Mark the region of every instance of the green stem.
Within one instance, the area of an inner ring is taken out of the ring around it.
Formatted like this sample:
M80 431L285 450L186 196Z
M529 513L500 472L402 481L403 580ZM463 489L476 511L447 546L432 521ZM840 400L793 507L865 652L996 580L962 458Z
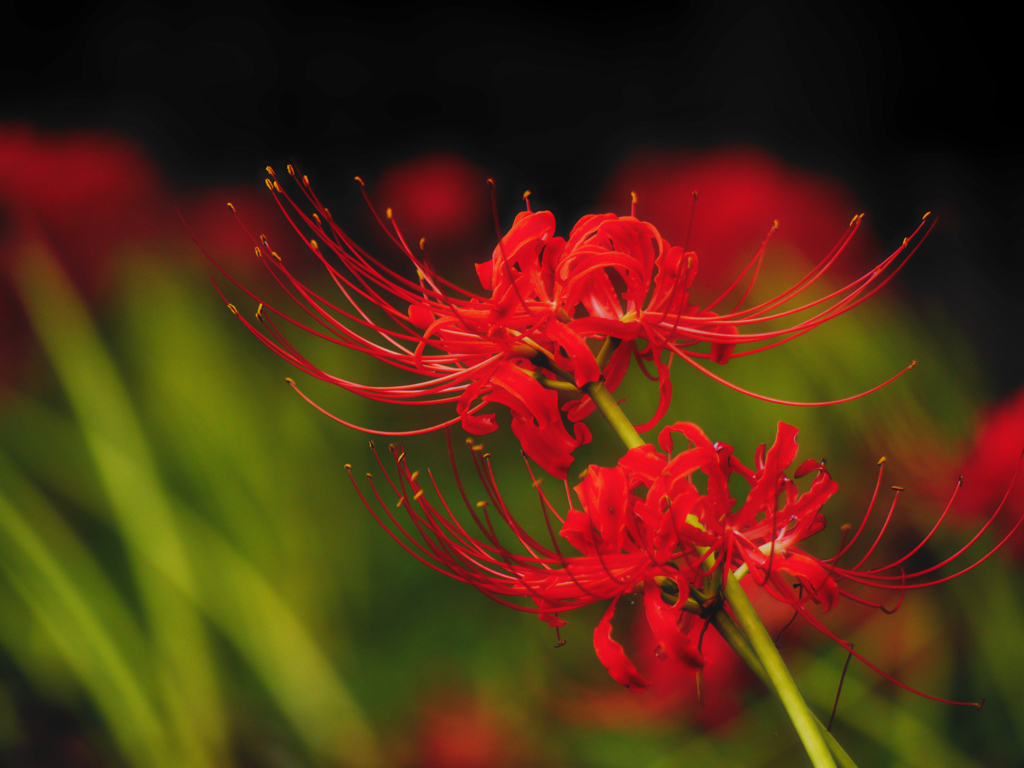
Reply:
M778 695L792 722L815 768L837 768L825 740L834 741L806 705L789 671L759 617L742 588L730 572L723 585L723 595L738 619L739 625L731 635L736 644L730 643L753 671ZM586 384L584 388L628 449L643 446L645 442L601 381ZM844 765L853 765L843 750L836 743L833 749ZM724 627L726 622L718 620ZM742 635L747 642L740 641Z
M615 400L611 392L604 386L603 382L599 381L584 385L584 390L592 399L628 449L643 446L645 442L641 437Z
M719 633L768 689L778 695L776 688L750 643L747 637L724 610L719 610L712 615L711 622ZM841 768L857 768L856 764L816 716L811 713L816 727Z
M723 593L753 649L760 660L816 768L835 768L835 763L818 729L814 715L809 710L779 652L738 581L729 573L723 586Z

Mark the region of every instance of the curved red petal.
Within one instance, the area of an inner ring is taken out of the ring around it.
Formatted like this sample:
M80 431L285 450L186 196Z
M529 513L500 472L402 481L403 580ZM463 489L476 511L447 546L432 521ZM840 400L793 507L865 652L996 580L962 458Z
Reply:
M615 597L609 605L603 616L594 631L594 642L595 652L598 658L615 681L635 692L641 692L649 686L650 682L640 674L619 643L611 638L612 627L611 622L619 597Z

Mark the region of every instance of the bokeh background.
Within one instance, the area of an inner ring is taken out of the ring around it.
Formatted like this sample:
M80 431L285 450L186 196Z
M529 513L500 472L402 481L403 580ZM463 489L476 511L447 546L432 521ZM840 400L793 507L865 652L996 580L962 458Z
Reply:
M488 11L425 4L327 5L99 3L60 15L40 3L19 2L5 30L0 127L0 764L15 766L542 766L803 765L806 760L780 709L710 636L705 707L698 705L691 675L656 661L644 623L622 609L615 631L656 684L641 696L618 688L595 659L590 639L597 609L572 614L560 649L547 626L428 570L396 548L360 505L342 465L364 472L375 466L365 438L315 413L282 380L293 372L243 331L208 282L214 272L186 231L245 284L269 288L227 201L315 286L323 283L263 191L263 166L295 163L344 225L385 260L401 263L370 219L351 176L362 175L376 204L393 207L409 237L426 237L439 270L468 287L495 243L485 177L496 178L501 222L507 228L528 188L534 207L554 210L563 235L583 212L628 212L630 191L639 193L639 212L675 243L686 238L692 190L701 190L690 241L701 257L698 298L717 295L779 219L758 290L765 296L787 285L836 242L852 215L866 211L865 226L833 275L833 285L864 272L898 245L929 210L940 222L897 282L858 311L776 351L731 362L723 372L734 382L780 398L819 400L865 390L917 358L914 372L871 398L819 411L766 406L677 367L671 420L689 418L748 458L782 418L800 427L803 456L825 456L841 488L817 552L834 552L841 523L858 521L870 495L879 456L886 454L889 482L908 488L878 557L906 552L934 521L962 473L966 485L922 565L940 561L970 537L1007 490L1024 438L1021 286L1021 128L1006 86L1019 72L1004 30L982 19L862 5L573 9L512 4ZM860 765L1016 766L1024 762L1022 535L997 557L957 581L910 595L895 616L838 608L829 625L897 677L937 695L987 702L981 711L936 704L903 692L854 662L847 677L833 731ZM827 717L846 655L797 623L779 641L813 708ZM320 403L352 422L410 428L434 415L391 411L309 384ZM488 440L510 502L536 516L516 446L500 433ZM371 382L395 379L364 360L310 346L321 365ZM443 437L406 440L414 464L444 468ZM624 384L629 412L646 421L656 400L641 379ZM615 461L614 439L600 425L579 463ZM1016 489L1002 514L1011 522L1024 512L1024 493ZM763 602L767 624L780 630L790 616ZM256 308L235 290L242 312Z

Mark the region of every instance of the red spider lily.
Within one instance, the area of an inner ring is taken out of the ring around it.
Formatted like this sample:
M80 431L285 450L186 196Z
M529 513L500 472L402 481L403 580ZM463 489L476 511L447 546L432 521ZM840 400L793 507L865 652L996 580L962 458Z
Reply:
M495 414L479 412L489 403L507 404L512 414L512 429L522 443L524 450L548 472L564 478L574 449L591 438L584 424L576 424L571 435L562 422L557 392L541 384L545 367L556 367L580 386L597 380L601 372L584 340L565 328L566 310L547 296L542 275L564 247L564 240L553 236L555 224L551 212L522 212L495 249L492 261L477 268L489 296L476 296L448 282L433 271L424 256L417 256L408 246L389 208L392 240L411 261L419 279L408 279L373 258L342 230L312 192L305 176L299 185L313 211L308 213L285 193L271 171L267 183L289 221L321 262L346 302L340 307L300 283L263 236L257 242L256 251L280 286L304 310L312 322L297 320L261 301L256 315L266 332L239 315L243 323L271 349L304 372L364 397L387 403L456 404L458 416L440 424L405 432L385 432L358 427L328 413L341 423L376 434L405 435L428 432L460 422L470 434L483 435L498 428ZM386 386L365 385L323 372L298 351L279 331L270 312L320 338L369 355L396 368L424 378L416 383ZM323 254L326 249L340 262L340 269ZM385 315L389 328L375 318Z
M737 309L719 316L713 310L726 296L701 309L689 304L689 290L697 269L696 254L668 244L650 223L611 214L583 217L567 241L554 235L555 222L551 212L524 210L494 250L491 260L476 267L487 296L472 295L436 274L423 254L413 253L388 208L389 227L377 220L415 268L417 279L407 278L373 258L343 231L313 193L305 176L298 182L311 212L286 195L271 170L267 184L285 215L326 270L345 300L340 307L298 281L264 237L253 238L257 253L278 284L309 316L300 321L261 301L256 314L262 329L239 314L240 320L272 350L304 372L359 395L385 403L456 404L457 418L417 430L391 432L355 427L376 434L407 435L436 430L460 421L470 434L484 435L498 428L495 413L480 413L489 402L508 405L512 415L511 426L527 453L551 474L565 478L575 448L590 440L590 432L580 421L593 410L593 403L578 390L601 379L614 392L624 376L631 354L655 363L662 397L650 428L666 413L671 393L668 365L661 360L665 350L740 392L696 361L703 357L723 364L731 355L750 354L785 342L858 305L891 279L917 246L906 242L876 268L843 289L799 307L782 308L818 280L840 254L861 223L857 216L835 248L809 275L777 298L744 310ZM318 337L371 356L421 379L410 384L377 386L361 384L320 370L290 343L271 320L272 313ZM782 329L747 330L773 321L786 321L799 312L811 312L810 317ZM560 409L556 388L574 390L576 398ZM562 421L562 409L574 423L571 434ZM756 277L763 248L750 263ZM710 344L708 352L691 349L701 342ZM588 343L604 346L598 355ZM737 352L737 345L760 345Z
M604 214L583 217L574 228L557 267L559 276L565 276L566 305L573 306L582 301L589 315L571 321L567 327L580 337L613 339L622 343L603 372L609 389L614 390L624 375L631 351L640 359L654 362L662 396L655 417L637 429L642 432L654 428L668 408L671 392L668 364L661 361L666 351L729 387L759 399L791 405L823 405L844 402L874 392L907 371L913 364L882 384L863 393L829 403L793 403L749 392L717 376L698 362L701 358L719 363L778 346L859 305L891 280L921 243L926 217L894 253L856 280L826 296L795 307L788 305L816 282L834 264L862 223L862 216L853 217L846 232L827 255L806 277L778 296L753 307L741 309L759 273L766 244L777 227L771 229L747 266L720 297L703 308L690 303L690 292L698 267L697 254L669 244L651 224L634 218ZM715 311L750 272L750 282L729 313L719 314ZM594 409L588 398L570 413L573 419L581 418ZM703 341L710 346L705 352L692 348ZM810 312L804 319L788 325L793 317Z
M432 474L428 476L440 503L435 505L399 446L391 446L398 476L385 475L389 488L409 515L411 527L401 525L371 479L373 502L358 491L377 521L405 550L435 570L472 585L502 604L533 613L557 628L565 623L558 614L601 600L611 600L594 633L596 655L615 680L633 690L643 690L649 684L612 636L611 622L620 596L643 590L646 618L659 645L657 653L699 671L705 660L691 633L698 615L714 609L716 598L708 593L725 570L752 580L884 677L919 694L871 664L827 628L807 607L813 601L827 612L843 598L890 613L898 608L906 591L942 583L977 567L1003 545L1022 520L989 552L951 576L932 576L965 553L989 528L1003 504L959 551L934 566L908 574L905 564L929 542L948 514L956 493L927 535L908 554L883 566L865 568L890 523L899 495L899 487L876 539L854 566L839 566L864 530L880 492L882 465L872 499L856 533L833 558L822 560L800 549L800 543L826 527L822 507L839 488L820 462L807 460L786 476L797 454L796 428L780 422L774 445L757 449L753 470L738 462L730 445L712 443L694 423L678 423L661 431L657 444L631 449L615 468L589 467L584 480L573 489L580 505L560 516L533 478L550 541L536 540L509 510L496 485L487 454L480 455L483 446L473 445L473 462L488 499L471 505L451 457L462 500L482 536L471 534L442 497ZM844 582L901 593L891 610L840 585ZM741 505L730 496L729 479L736 473L751 487ZM565 554L551 518L561 523L559 535L582 554ZM794 480L815 472L808 489L801 493ZM688 447L673 455L673 436L685 436ZM700 493L693 480L696 472L705 476L706 492ZM510 534L523 549L517 552L503 542ZM532 607L511 598L529 599Z

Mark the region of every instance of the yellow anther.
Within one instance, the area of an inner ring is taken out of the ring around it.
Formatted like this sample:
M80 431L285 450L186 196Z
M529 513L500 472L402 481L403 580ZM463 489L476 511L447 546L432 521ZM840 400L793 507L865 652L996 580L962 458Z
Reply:
M267 238L265 234L261 234L260 236L260 240L264 247L265 247L269 250L270 246Z
M238 315L238 311L236 307L232 303L228 303L228 305L227 305L229 309L233 314Z
M848 531L852 530L852 524L848 523L844 523L844 524L840 526L840 531L844 533L848 532Z
M317 223L317 225L322 227L322 223L318 215L319 214L313 213L312 215L314 219Z
M282 262L281 258L275 251L271 251L271 254L277 261Z
M255 247L255 254L257 258L262 258L262 253L260 248L259 247Z
M307 175L303 175L302 180L303 184L307 187L309 187L310 183Z
M689 270L692 266L692 262L693 258L692 255L687 257L687 270Z
M283 191L281 187L277 181L275 179L274 183L274 187L275 191L276 191L283 194Z
M531 195L531 191L530 190L526 190L523 194L523 200L525 200Z
M314 250L318 250L319 247L317 241L314 239L310 239L309 244L310 248Z
M386 216L390 221L393 217L393 212L391 207L386 208Z
M859 219L859 215L854 215L851 219L849 226L853 226L858 220Z
M289 377L286 377L285 380L288 383L293 386L295 386L295 383L293 379Z
M417 470L412 473L409 478L410 483L411 482L415 482L419 476L420 472Z
M589 467L581 471L578 475L578 479L583 480L587 475L589 471Z
M255 313L255 316L258 321L263 322L262 312L264 304L261 302L258 307Z
M779 228L779 221L774 219L773 224L773 229L777 231Z
M535 478L532 483L534 488L538 489L541 487L543 478Z
M495 185L495 180L491 177L486 178L486 183L492 187L493 189Z
M295 175L295 170L292 164L288 164L287 166L287 170L288 174L294 177Z
M490 453L486 453L484 454L483 454L482 458L486 459L490 458L491 454Z
M905 488L901 486L900 486L895 485L891 486L892 490L898 491L902 491L906 489Z
M904 238L902 246L905 248L909 240L909 238Z
M269 179L265 179L266 186L267 186L269 190L273 192L274 191L274 187L273 182Z
M400 463L404 458L405 456L405 452L403 451L398 455L396 459L396 463Z
M887 456L883 456L878 460L877 465L881 465L882 464L887 460Z
M925 213L922 218L922 221L926 219L932 213L929 211Z
M398 508L402 507L405 502L405 497L400 497L396 505Z
M235 207L233 205L230 201L226 203L228 208L232 213L236 213Z
M414 495L413 500L417 501L425 495L425 493L422 489L417 491Z
M419 247L421 251L424 250L425 241L425 237L421 237L419 241ZM419 270L417 267L417 271L419 272Z
M484 508L489 505L487 501L479 501L477 502L476 503L476 507L479 508Z
M350 470L352 469L352 465L348 463L347 462L344 466L344 467L346 470Z
M631 191L630 193L631 197L631 202L635 205L638 201L638 197L636 192L635 191Z
M275 172L272 167L268 165L267 167L266 165L266 172L272 177L276 178L276 176Z
M485 450L483 444L476 444L472 446L472 450L477 451L481 451Z
M365 186L365 184L363 180L360 176L354 176L354 180L358 182L361 186Z
M918 361L917 360L913 360L911 364L908 367L908 369L912 369L913 368L917 365Z
M465 441L467 445L472 446L474 445L473 439L468 437L467 436L466 441Z
M372 479L372 473L368 472L366 474L366 478L368 479Z

